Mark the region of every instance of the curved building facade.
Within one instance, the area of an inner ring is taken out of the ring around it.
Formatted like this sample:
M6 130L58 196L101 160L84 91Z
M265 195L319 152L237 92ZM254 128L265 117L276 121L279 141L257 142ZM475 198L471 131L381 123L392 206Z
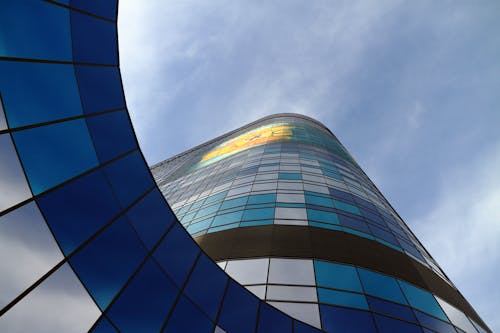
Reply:
M278 241L284 234L274 233L274 228L287 226L289 232L283 244L289 244L294 228L306 227L274 224L214 232L202 227L195 236L205 249L200 248L177 219L156 184L139 148L129 117L121 83L116 23L118 6L115 0L2 0L0 6L0 192L0 332L92 332L107 333L130 332L263 333L268 332L319 333L319 321L300 319L286 307L287 314L257 297L230 276L237 259L262 259L271 271L265 283L250 283L261 287L270 281L275 259L292 259ZM310 227L308 243L299 243L305 233L298 229L294 249L311 249L311 256L297 251L295 258L310 260L316 272L314 279L300 285L332 291L349 292L370 301L361 269L393 278L402 290L400 281L437 296L460 310L438 303L447 318L437 319L455 331L472 329L458 321L472 319L478 333L489 330L441 276L438 281L450 287L448 295L424 279L420 283L402 274L408 270L398 269L400 275L358 262L320 256L338 251L325 251L326 243L335 246L324 232L338 234L338 230ZM361 311L367 316L380 315L396 322L415 323L384 311L375 311L370 302L369 310L346 304L342 305L321 301L321 297L304 303L320 304L321 324L337 322L338 332L343 322L353 322L347 313L338 315L342 310ZM363 292L318 281L323 263L343 265L352 273L353 267L360 276ZM378 254L388 251L403 260L410 260L404 248L399 252L380 241L351 234L338 242L367 241L377 249L367 261L376 267ZM252 239L238 236L237 231L261 231L254 239L270 245L252 248L243 243ZM425 256L415 242L415 247L424 258L414 262L422 266L421 277L427 272L437 279L438 268L431 270ZM412 312L421 310L431 319L436 317L418 304L428 304L423 297L419 303L405 305L393 302ZM172 171L180 175L186 156L171 160ZM207 253L218 261L226 261L226 274ZM352 246L352 257L363 258ZM226 243L209 237L224 236ZM286 287L294 284L285 281L279 285ZM378 301L385 302L383 297L372 296ZM377 326L379 332L391 329ZM326 226L335 224L317 220ZM326 316L321 307L330 309ZM276 302L286 302L277 296Z
M208 254L231 276L261 299L297 319L329 332L483 332L482 321L339 141L324 125L310 118L294 114L279 114L259 120L153 166L152 172L160 188L182 224Z

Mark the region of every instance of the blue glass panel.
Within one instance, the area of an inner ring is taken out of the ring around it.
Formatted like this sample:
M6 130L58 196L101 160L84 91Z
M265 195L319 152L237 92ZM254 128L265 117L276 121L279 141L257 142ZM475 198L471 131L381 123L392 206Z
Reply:
M278 332L283 333L292 332L292 319L276 309L265 303L261 303L259 313L258 329L257 330L258 333L273 333Z
M142 158L139 152L134 152L110 164L105 167L105 173L109 180L121 204L125 207L129 205L154 185L151 175Z
M220 208L222 209L226 209L235 207L245 205L248 200L248 196L243 196L245 197L240 197L235 199L227 200L223 202Z
M95 17L84 14L77 11L71 11L71 31L73 43L73 58L75 62L90 63L117 64L117 55L116 28L115 23L102 20Z
M85 240L107 223L115 216L119 213L120 209L111 189L104 176L101 170L97 170L66 185L42 196L37 201L40 208L47 220L55 237L64 253L68 255Z
M29 182L34 194L38 194L89 169L98 165L97 159L87 127L83 119L77 120L50 125L12 133L16 145Z
M430 316L423 313L419 311L415 310L415 314L419 322L422 326L426 326L434 330L435 331L442 333L455 333L457 332L451 324L450 326L450 324Z
M241 227L246 227L264 225L269 225L274 223L274 220L260 220L256 221L250 221L242 222L238 225Z
M117 156L133 149L137 147L132 128L130 124L126 110L124 110L87 118L87 123L90 133L94 140L94 145L100 161L105 162Z
M157 188L155 189L135 205L127 212L127 216L143 241L144 241L148 248L152 248L164 233L174 220L173 214L165 203L162 195Z
M349 217L345 215L341 214L337 214L341 225L351 228L353 228L364 232L369 233L370 231L367 224L362 220L353 217Z
M274 218L274 214L275 212L274 208L264 208L262 209L249 209L245 210L243 216L242 220L247 220L245 221L251 220L270 219Z
M279 173L279 179L284 180L301 180L302 178L302 174L298 173Z
M353 196L349 193L335 189L331 188L329 188L329 191L332 197L340 199L342 200L353 201Z
M255 195L249 196L249 200L248 200L247 204L256 204L272 202L276 202L276 194L263 194L259 195Z
M75 66L76 74L83 106L85 114L112 109L120 109L125 107L125 102L121 85L121 80L119 71L117 67L95 66L80 66Z
M357 273L356 268L352 266L344 265L322 261L314 260L314 265L317 285L340 289L362 292L361 285Z
M311 204L321 206L329 207L334 208L334 206L333 202L330 198L315 196L306 194L305 197L305 201L307 204Z
M406 301L397 282L394 278L371 271L366 270L364 269L358 268L358 270L364 289L367 294L371 294L375 296L400 303L406 304Z
M87 288L100 308L104 310L116 294L118 292L146 255L146 251L137 237L133 229L128 223L125 218L120 218L99 235L91 242L70 259L73 268Z
M321 321L323 330L330 332L350 332L375 333L377 332L373 321L371 313L364 311L342 308L333 307L325 305L320 305Z
M72 61L71 42L71 35L69 31L70 21L68 10L64 8L45 2L33 0L27 0L23 1L15 0L4 0L0 2L0 21L5 28L0 30L0 40L2 41L0 51L0 56L58 60Z
M216 264L211 261L206 255L202 255L196 265L185 288L185 293L188 296L209 315L209 317L215 320L217 314L220 306L228 278Z
M164 320L177 296L178 290L169 280L152 260L147 261L117 300L111 307L108 312L109 319L116 324L121 332L125 332L136 333L159 332Z
M339 224L337 214L329 212L318 210L311 209L307 209L307 211L308 219L311 220L325 223L334 224Z
M220 207L220 203L216 204L204 207L205 208L200 209L196 215L197 218L212 214L218 211L219 207ZM192 215L191 218L195 216L193 215Z
M403 281L399 280L399 283L410 305L415 308L422 311L430 314L441 319L446 321L448 320L441 308L432 294L426 291L409 284Z
M98 322L95 326L90 332L95 333L115 333L117 332L105 317L101 317Z
M117 12L117 1L115 0L101 1L103 0L71 0L71 6L94 14L98 16L104 17L110 19L115 20Z
M204 203L204 205L208 205L206 204L217 202L223 200L227 193L227 191L223 191L225 192L221 192L208 197L206 199Z
M239 226L239 222L236 223L228 224L216 227L213 227L208 230L209 233L214 232L216 232L229 229L238 227Z
M191 237L187 233L182 226L176 224L170 231L154 253L154 256L165 270L178 286L182 286L200 250L193 241Z
M166 333L194 332L199 333L211 333L213 329L214 325L204 314L189 301L186 297L182 296L176 305L174 311L163 332Z
M361 215L361 213L358 207L352 205L341 201L335 200L334 199L335 208L357 215Z
M293 325L294 331L292 332L297 333L318 333L323 332L319 330L303 323L298 321L294 321Z
M217 226L232 223L241 221L241 216L242 218L243 211L236 211L238 212L228 213L230 214L219 215L215 217L212 226Z
M310 222L312 221L308 222L308 225L311 226L328 229L333 230L343 231L343 227L341 227L337 225L328 224L316 222Z
M374 315L379 332L380 333L393 333L397 332L412 333L422 333L422 329L418 326L410 323L375 314Z
M209 227L213 220L213 218L208 218L208 219L197 222L193 224L191 224L187 227L187 231L192 234L204 229L206 229Z
M362 309L368 309L368 304L367 304L365 296L361 294L346 292L322 288L318 288L318 298L320 303L325 303Z
M22 62L0 61L0 88L7 118L10 128L14 128L54 120L81 115L83 113L77 85L72 65Z
M413 312L410 307L400 305L396 303L386 301L368 296L367 295L367 299L371 310L382 313L387 314L391 316L407 320L408 321L416 322L416 318Z
M249 292L235 282L230 281L223 304L218 323L225 330L229 332L250 333L254 332L257 315L259 300L255 297L251 296Z

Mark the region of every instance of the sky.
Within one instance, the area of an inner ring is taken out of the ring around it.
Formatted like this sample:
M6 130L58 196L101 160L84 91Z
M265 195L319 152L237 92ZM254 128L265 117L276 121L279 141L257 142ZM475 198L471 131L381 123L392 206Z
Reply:
M148 163L153 164L266 115L282 112L302 113L319 120L334 132L493 331L500 331L500 289L497 283L500 269L500 1L343 1L321 0L211 1L121 0L119 10L119 34L120 62L127 103L140 144Z

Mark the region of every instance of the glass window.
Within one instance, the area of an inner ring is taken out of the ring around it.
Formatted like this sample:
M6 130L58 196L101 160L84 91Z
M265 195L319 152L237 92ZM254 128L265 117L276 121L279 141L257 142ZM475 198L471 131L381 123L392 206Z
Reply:
M257 314L259 302L256 297L249 297L249 292L236 283L231 281L227 289L218 323L223 329L229 332L254 333L257 318Z
M61 267L21 300L12 308L3 315L0 321L0 332L38 332L42 333L65 332L72 333L87 332L99 317L101 313L69 266L70 265L66 264Z
M31 197L31 192L27 183L17 155L9 135L7 133L0 136L0 188L4 191L5 195L0 195L0 212Z
M275 302L268 302L268 303L294 318L305 322L315 327L319 328L321 327L320 322L319 313L319 309L317 304L303 303Z
M350 204L342 202L343 201L334 200L335 208L357 215L361 215L359 208Z
M284 173L280 172L278 178L282 180L300 180L302 179L302 175L299 173Z
M227 265L225 270L227 274L233 278L241 284L262 284L267 282L268 267L269 263L269 259L265 258L260 259L256 259L236 260L228 261Z
M435 316L443 320L447 321L448 319L432 294L422 289L418 288L403 281L399 280L399 283L408 301L411 306L417 309Z
M362 332L364 333L377 332L370 312L351 309L334 307L325 305L320 305L322 328L328 332ZM391 333L398 332L400 331L391 331Z
M309 220L332 224L339 224L337 214L321 210L307 209L307 216Z
M417 310L413 310L417 318L419 323L423 326L430 328L437 332L442 333L456 333L457 331L452 325L436 318L432 316L426 314ZM477 331L472 327L473 330L468 332L473 333L477 333Z
M166 333L192 332L207 333L211 333L214 325L205 315L184 296L181 296L163 332ZM143 332L143 328L137 328L139 329L133 332Z
M292 203L304 203L305 201L305 199L304 194L300 193L301 194L280 193L278 193L277 196L277 202Z
M367 295L367 299L371 310L381 313L413 322L417 321L415 317L414 313L412 309L406 306L400 305L396 303L391 302L368 296Z
M259 314L259 319L257 333L273 333L278 332L283 333L292 332L292 322L291 318L267 304L263 302L260 307Z
M289 190L302 191L304 187L303 183L301 182L295 182L289 181L287 182L283 181L279 181L278 184L278 189L281 190Z
M475 332L474 326L472 324L464 313L442 299L438 297L435 298L451 322L458 327L468 333L471 332Z
M35 203L31 202L7 214L0 217L0 252L1 256L0 261L0 286L2 286L2 291L0 294L0 309L6 305L64 258L62 255Z
M213 227L232 223L241 221L243 213L243 211L239 211L235 212L221 215L217 215L214 219L212 226Z
M276 190L277 186L277 183L275 182L270 182L266 183L257 183L253 184L252 189L252 191L272 191Z
M7 125L5 116L3 104L2 97L0 94L0 130L4 130L7 129Z
M56 185L89 169L98 165L97 159L87 127L83 119L69 121L35 128L12 133L16 145L30 184L34 194L38 194Z
M311 285L315 285L314 272L313 264L312 260L298 259L282 259L270 258L269 277L269 283L286 284Z
M358 269L359 274L366 293L369 294L400 303L406 304L406 301L397 282L394 278L371 271L359 268Z
M304 184L304 189L305 191L316 192L325 194L329 194L328 187L324 186L308 184Z
M169 279L168 279L157 265L154 260L148 260L138 272L130 283L111 306L107 314L111 321L115 323L121 332L159 332L164 320L175 300L179 291Z
M307 204L322 206L327 207L334 208L334 206L333 202L330 198L317 196L309 194L306 194L305 199Z
M249 197L247 205L248 204L249 205L253 204L268 203L274 203L276 200L276 194L261 194L259 195L253 195Z
M286 286L273 285L269 285L267 292L266 300L272 300L293 301L316 302L318 301L316 290L316 288L312 287Z
M243 196L245 197L240 197L235 199L227 200L224 201L220 207L221 210L227 209L240 206L244 206L248 200L249 197L247 196Z
M314 260L314 264L316 276L317 285L339 289L362 292L361 286L356 269L355 267L351 266L327 262L325 261Z
M275 209L273 208L264 208L260 209L249 209L245 210L243 216L242 220L247 221L266 219L271 219L273 218L275 213Z
M82 108L77 86L73 65L42 63L22 62L0 61L0 70L2 74L0 81L0 89L5 107L5 111L11 129L12 128L82 115Z
M419 326L402 321L383 316L374 313L375 320L380 333L391 333L395 332L416 333L422 333L422 329Z
M213 217L210 218L206 219L205 219L195 223L191 224L186 228L189 233L192 234L208 228L211 224L213 220Z
M232 188L232 189L228 191L227 195L228 197L241 195L242 194L250 192L251 188L251 185L247 185L245 186L244 186L236 188Z
M318 288L318 297L320 303L325 303L335 305L345 306L353 308L368 309L368 305L365 296L361 294L346 292L335 290L330 289Z
M307 214L306 209L300 208L290 208L278 207L276 208L275 217L277 219L292 219L303 220L307 220Z

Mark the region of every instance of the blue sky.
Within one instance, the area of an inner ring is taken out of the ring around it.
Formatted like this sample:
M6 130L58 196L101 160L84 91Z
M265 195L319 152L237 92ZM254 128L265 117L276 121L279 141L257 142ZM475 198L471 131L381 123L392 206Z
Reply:
M500 82L500 1L304 1L165 1L155 0L143 1L121 0L119 11L120 58L125 91L135 129L148 162L152 164L268 114L290 112L306 114L322 122L335 133L491 328L500 332L500 289L497 281L500 274Z

